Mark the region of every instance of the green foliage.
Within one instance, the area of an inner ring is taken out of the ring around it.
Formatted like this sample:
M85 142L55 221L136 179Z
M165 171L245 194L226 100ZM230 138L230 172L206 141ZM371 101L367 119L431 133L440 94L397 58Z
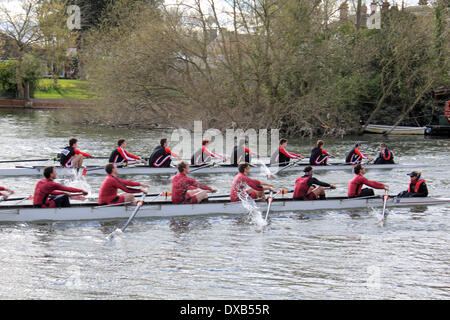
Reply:
M17 60L8 60L0 63L0 95L11 98L15 98L17 95L17 76L16 78ZM31 54L25 54L23 61L23 73L22 82L25 86L28 82L30 89L30 95L32 96L37 84L38 80L41 75L41 71L42 61Z

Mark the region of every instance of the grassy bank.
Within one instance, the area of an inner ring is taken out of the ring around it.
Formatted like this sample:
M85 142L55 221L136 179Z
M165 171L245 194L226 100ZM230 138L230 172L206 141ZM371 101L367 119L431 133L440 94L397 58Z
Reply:
M34 98L43 99L95 99L94 95L89 90L88 86L88 82L83 80L61 79L58 80L58 87L56 90L53 86L53 79L40 79L37 87L34 93Z

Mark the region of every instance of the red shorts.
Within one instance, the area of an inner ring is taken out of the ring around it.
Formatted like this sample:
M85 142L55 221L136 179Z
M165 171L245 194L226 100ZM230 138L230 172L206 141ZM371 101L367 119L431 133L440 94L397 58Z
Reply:
M295 198L294 200L301 200L305 201L312 200L316 200L318 199L316 195L312 192L308 194L304 197Z

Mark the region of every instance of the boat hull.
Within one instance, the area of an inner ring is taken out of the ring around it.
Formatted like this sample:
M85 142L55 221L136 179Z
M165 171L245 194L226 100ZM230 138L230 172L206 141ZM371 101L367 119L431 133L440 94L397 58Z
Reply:
M135 206L123 206L99 207L95 204L75 204L69 208L34 208L30 206L0 206L0 222L52 222L75 221L98 221L122 219L127 219L134 210ZM157 202L147 203L142 206L138 214L138 218L161 218L214 215L244 215L246 211L240 202L230 203L229 201L211 200L203 204L172 204L168 202ZM383 207L383 197L372 197L374 198L356 199L337 198L326 200L304 201L295 201L291 199L275 199L271 206L271 212L287 212L329 210L360 209ZM389 198L387 208L450 204L450 198ZM264 212L267 206L266 202L260 202L256 204L260 211Z
M426 127L413 127L401 126L397 126L388 134L393 135L424 135ZM367 133L383 134L389 131L393 126L381 125L368 125L366 129L364 131Z

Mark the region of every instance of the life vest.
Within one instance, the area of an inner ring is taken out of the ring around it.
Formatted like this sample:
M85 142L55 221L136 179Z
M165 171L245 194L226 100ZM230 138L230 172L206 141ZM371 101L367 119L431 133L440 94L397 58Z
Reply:
M69 146L68 146L61 150L61 151L58 155L60 161L60 165L65 166L68 161L75 155L75 151L73 147Z
M408 189L408 192L411 193L411 192L418 193L420 188L421 184L425 182L424 178L413 182L410 182ZM415 191L410 191L413 190Z
M153 151L149 158L148 163L149 167L170 167L171 161L171 155L167 153L165 147L163 146L157 146Z
M232 153L231 160L233 165L236 166L240 163L242 162L246 162L250 163L250 154L246 152L244 148L240 146L235 146Z
M294 199L298 198L302 198L306 197L310 187L308 184L308 180L312 177L311 176L307 176L305 177L301 177L297 178L294 190L294 194L293 197Z

